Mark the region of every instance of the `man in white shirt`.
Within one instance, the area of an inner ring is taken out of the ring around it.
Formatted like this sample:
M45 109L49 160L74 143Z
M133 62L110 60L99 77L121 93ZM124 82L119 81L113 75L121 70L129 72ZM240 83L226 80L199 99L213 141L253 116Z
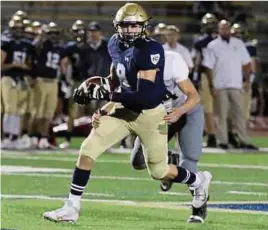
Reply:
M242 94L243 84L243 73L245 79L244 90L249 90L250 67L251 59L247 50L243 42L239 39L230 36L230 22L223 20L219 22L218 27L219 36L208 44L207 50L204 54L203 66L207 67L210 80L209 84L212 92L215 98L216 113L219 119L218 136L220 142L219 147L224 149L228 149L227 119L229 108L233 114L231 118L233 123L237 125L238 134L245 147L251 149L252 145L248 144L248 138L245 123L246 125L245 118L243 114Z
M174 25L168 25L166 28L166 42L163 46L164 50L177 52L178 53L182 56L188 67L190 71L191 72L194 66L193 62L189 49L182 45L178 42L180 38L180 32L179 28Z

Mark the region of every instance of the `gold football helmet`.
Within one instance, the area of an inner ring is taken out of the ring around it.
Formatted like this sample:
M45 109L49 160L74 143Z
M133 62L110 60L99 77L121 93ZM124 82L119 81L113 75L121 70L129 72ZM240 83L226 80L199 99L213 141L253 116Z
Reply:
M218 21L215 15L210 13L207 13L202 17L201 22L202 31L206 33L211 33L216 32L217 27L217 23Z
M232 36L242 39L246 36L248 35L248 31L247 30L243 25L238 23L234 23L231 28L230 33L231 31Z
M13 14L12 19L14 16L18 16L22 18L22 20L29 18L28 17L28 15L25 11L19 10L17 11Z
M49 40L53 43L57 43L58 42L60 37L59 38L60 34L60 29L58 25L54 22L51 22L45 26L44 27L44 31L48 40Z
M114 26L119 37L123 42L128 44L128 45L132 43L139 38L144 38L146 35L145 30L148 23L150 19L144 9L139 5L135 3L127 3L118 10L116 14L115 18L113 21ZM133 30L129 31L130 27L134 28L139 26L140 27Z
M78 43L83 42L87 41L86 40L86 32L85 25L84 21L80 20L76 20L73 24L71 28L71 31L73 36Z
M9 21L8 25L12 34L15 38L21 38L23 36L24 28L23 19L19 16L13 16L11 20Z
M42 25L39 21L35 21L33 22L32 22L31 26L33 31L36 35L40 35L42 32Z

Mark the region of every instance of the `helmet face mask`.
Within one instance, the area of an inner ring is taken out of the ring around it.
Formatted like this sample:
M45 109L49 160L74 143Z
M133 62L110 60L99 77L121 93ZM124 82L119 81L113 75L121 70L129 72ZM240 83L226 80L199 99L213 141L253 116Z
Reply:
M47 32L47 39L53 43L57 43L59 41L59 37L60 33L58 32L50 31L52 32Z
M24 33L24 25L21 17L18 16L14 16L9 22L9 27L13 36L15 39L19 39L23 37Z
M78 43L82 43L86 42L86 34L84 22L81 20L76 20L73 24L71 30L71 32L74 38Z
M133 44L136 40L145 38L146 37L146 33L145 31L148 24L149 19L146 13L143 9L142 7L135 3L127 3L119 9L117 13L113 22L117 34L118 34L119 38L124 44L128 45L128 46Z
M136 40L145 36L145 23L133 22L123 22L119 24L118 24L116 28L117 28L117 32L121 40L126 43L131 44Z

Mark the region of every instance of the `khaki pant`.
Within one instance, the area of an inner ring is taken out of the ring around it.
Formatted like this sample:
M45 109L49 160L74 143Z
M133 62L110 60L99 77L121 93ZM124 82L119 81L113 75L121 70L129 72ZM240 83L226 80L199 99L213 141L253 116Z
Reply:
M246 121L249 120L250 116L251 104L252 97L251 96L252 92L251 88L248 92L243 92L244 106L243 112L245 117Z
M247 142L248 138L246 130L246 126L245 117L243 113L243 104L242 91L239 89L217 89L216 92L215 102L216 114L218 118L218 138L220 143L227 144L228 142L227 120L228 116L232 122L235 126L238 134L242 141Z
M56 79L51 79L37 78L36 90L38 101L37 114L37 118L43 118L52 119L54 116L55 111L57 106L58 94L58 83Z
M203 106L205 114L206 113L213 113L213 98L210 92L207 76L204 74L202 74L201 81L201 87L200 91L201 103Z
M149 110L145 110L140 114L135 113L125 108L121 107L115 109L114 113L108 116L102 116L100 120L100 124L97 129L93 129L89 135L82 144L80 150L80 155L85 155L95 160L107 149L115 144L131 133L133 133L139 136L144 147L144 153L148 171L153 178L160 179L166 175L168 168L166 161L166 156L168 148L167 141L167 126L163 119L166 114L165 108L162 104L157 107Z
M1 93L4 110L4 113L10 115L22 115L26 113L28 97L30 90L29 88L23 89L20 84L16 84L12 77L6 76L4 76L1 80Z

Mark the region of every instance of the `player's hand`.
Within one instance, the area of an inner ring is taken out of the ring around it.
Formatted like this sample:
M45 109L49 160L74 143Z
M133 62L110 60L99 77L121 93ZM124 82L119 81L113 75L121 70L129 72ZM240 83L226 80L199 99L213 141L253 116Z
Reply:
M106 85L99 85L91 84L88 88L88 90L90 94L92 97L92 99L101 100L105 100L110 101L110 91L104 86Z
M98 128L99 124L100 124L100 120L101 114L99 110L98 110L93 114L92 119L92 125L94 129Z
M73 96L74 102L78 104L83 105L88 104L91 100L93 98L91 98L89 93L85 92L82 88L76 88L74 91Z
M19 68L27 70L31 69L30 68L27 64L14 64L15 69L16 68Z
M170 113L164 117L164 120L169 124L175 123L175 122L179 120L179 119L183 114L183 113L179 107L177 108L173 108L171 113Z

